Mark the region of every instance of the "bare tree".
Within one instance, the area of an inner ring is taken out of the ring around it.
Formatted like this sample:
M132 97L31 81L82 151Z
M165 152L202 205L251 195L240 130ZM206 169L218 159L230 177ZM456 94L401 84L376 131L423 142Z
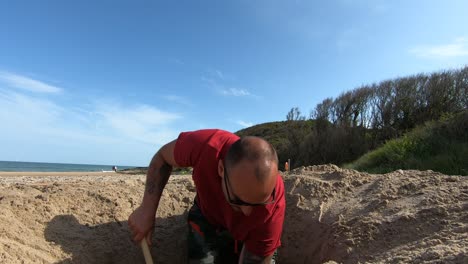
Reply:
M364 86L359 88L352 91L352 98L353 96L351 108L352 126L355 127L360 126L365 127L369 126L368 120L370 120L370 116L369 105L370 99L373 94L372 88L368 86Z
M376 112L374 114L373 127L377 129L386 128L384 127L389 127L393 124L392 119L392 114L394 106L394 97L392 91L393 81L390 80L381 82L376 88L375 95L372 101Z
M311 114L311 119L317 119L331 121L332 110L333 102L333 98L329 97L324 100L316 106L314 111Z
M286 120L289 121L301 121L305 120L305 116L301 115L301 112L298 107L293 107L288 113L286 117Z
M335 116L336 114L336 120L335 124L348 127L351 126L352 114L352 106L354 102L354 99L352 91L348 91L339 95L335 100L333 105L334 111Z
M456 95L458 97L457 104L460 110L467 109L468 109L468 66L462 69L456 73L455 83Z

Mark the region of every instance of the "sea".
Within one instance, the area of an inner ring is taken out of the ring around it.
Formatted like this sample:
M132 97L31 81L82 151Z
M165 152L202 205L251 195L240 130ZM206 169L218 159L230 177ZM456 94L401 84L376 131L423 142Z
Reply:
M137 167L135 166L106 165L77 164L53 163L31 162L5 161L0 161L0 171L13 172L71 172L94 171L111 171L113 166L117 166L118 170L133 168Z

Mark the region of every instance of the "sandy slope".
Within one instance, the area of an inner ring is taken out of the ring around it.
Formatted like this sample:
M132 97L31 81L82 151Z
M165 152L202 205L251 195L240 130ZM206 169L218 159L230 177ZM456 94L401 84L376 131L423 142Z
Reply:
M383 175L371 175L327 165L302 168L284 176L287 194L287 211L280 255L280 263L320 263L331 261L346 263L368 262L373 263L468 263L468 177L448 176L428 171L400 171ZM72 173L12 174L0 173L0 263L144 263L140 249L131 242L126 220L129 214L139 204L144 186L144 176L107 173ZM194 186L189 176L173 176L167 186L159 209L155 233L155 244L151 250L156 263L185 263L185 217L194 195Z

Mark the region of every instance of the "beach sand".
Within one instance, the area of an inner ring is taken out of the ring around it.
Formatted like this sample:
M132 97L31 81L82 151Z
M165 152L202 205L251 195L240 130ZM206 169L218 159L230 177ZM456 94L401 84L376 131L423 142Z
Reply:
M323 263L327 262L350 263L364 262L373 263L468 263L468 177L448 176L430 171L401 171L380 175L373 175L340 168L333 165L323 165L297 169L284 176L286 190L287 208L281 247L279 251L279 263ZM0 263L145 263L140 247L131 242L127 219L130 213L140 204L144 188L145 176L116 173L86 172L42 173L0 172ZM154 237L151 250L155 263L186 263L186 214L193 201L195 188L190 176L173 175L166 186L157 215Z

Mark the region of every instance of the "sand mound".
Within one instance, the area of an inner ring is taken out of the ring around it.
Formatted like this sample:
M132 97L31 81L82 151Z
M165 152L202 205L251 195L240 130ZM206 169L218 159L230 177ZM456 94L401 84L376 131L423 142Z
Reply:
M373 263L399 263L403 262L422 263L468 263L468 177L448 176L429 171L398 171L383 175L372 175L339 168L333 165L323 165L297 169L284 176L287 194L287 209L283 237L283 246L280 250L280 263L323 263L329 261L344 263L368 262ZM145 263L140 249L131 242L126 218L139 204L144 186L144 175L68 173L34 175L28 174L7 175L0 173L0 263ZM155 263L185 263L186 214L194 196L194 185L189 176L173 176L167 186L159 209L155 230L155 245L151 248Z

